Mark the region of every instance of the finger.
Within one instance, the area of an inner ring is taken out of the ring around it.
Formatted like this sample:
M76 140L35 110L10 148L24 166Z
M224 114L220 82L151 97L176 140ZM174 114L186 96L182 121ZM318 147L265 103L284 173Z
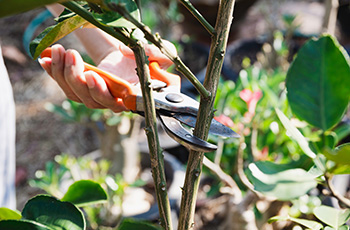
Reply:
M40 57L38 60L39 63L42 67L48 74L49 75L52 77L51 64L52 64L51 59L52 58L48 58L46 57L41 59Z
M120 112L128 110L124 105L121 99L113 97L108 89L106 83L101 76L100 76L96 73L92 71L86 71L85 74L86 81L91 95L92 97L95 101L117 113Z
M65 54L65 50L62 45L57 44L55 45L53 45L51 51L51 60L52 64L51 65L51 69L52 77L59 83L65 79L63 77L62 79L64 72L64 64Z
M86 82L85 76L83 72L84 70L84 64L82 59L78 52L74 50L67 50L65 55L64 78L70 88L79 99L89 108L105 108L104 106L96 102L91 96L88 88Z
M150 61L157 61L162 69L166 69L170 67L172 65L172 61L165 55L161 52L159 48L154 45L152 45L146 44L144 47L146 55L148 56ZM134 59L134 54L132 50L128 47L122 44L120 44L119 49L125 57L131 58ZM167 47L172 55L177 56L177 52L175 46L170 42L166 40L162 40L163 44Z
M42 66L47 72L57 83L64 92L68 99L78 102L82 102L81 101L74 93L70 88L66 82L63 75L64 61L64 55L65 51L63 47L60 45L56 45L52 46L52 58L43 58L39 61Z
M161 52L159 48L154 45L145 45L145 51L147 56L149 56L149 61L157 61L162 69L166 69L170 67L173 63L172 62L166 55ZM169 51L171 55L175 57L177 56L177 52L175 46L170 42L166 40L162 40L163 44Z

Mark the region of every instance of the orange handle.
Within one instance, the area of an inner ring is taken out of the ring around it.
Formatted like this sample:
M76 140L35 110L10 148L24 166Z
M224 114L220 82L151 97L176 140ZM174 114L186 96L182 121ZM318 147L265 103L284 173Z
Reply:
M167 87L172 86L176 86L180 87L181 83L181 79L179 75L174 74L170 73L165 70L161 69L158 63L159 62L152 61L154 62L150 62L149 66L150 70L150 74L152 79L156 79L163 82L167 84Z
M84 62L84 72L90 70L95 72L101 76L105 81L107 85L109 90L114 97L123 99L125 105L128 109L132 110L136 110L136 93L133 86L128 82L115 75L102 70L96 67L91 65ZM47 48L41 53L41 57L50 57L51 59L51 48Z
M84 72L90 70L95 72L101 76L105 81L107 85L109 90L114 97L122 99L126 107L131 110L136 110L136 101L137 89L132 85L128 82L115 75L102 70L96 67L91 65L84 62ZM175 86L180 87L181 83L181 79L178 75L170 73L160 68L159 63L154 61L149 63L151 79L156 79L163 82L167 84L167 87L171 86ZM41 57L51 57L51 48L49 47L44 50L41 54Z

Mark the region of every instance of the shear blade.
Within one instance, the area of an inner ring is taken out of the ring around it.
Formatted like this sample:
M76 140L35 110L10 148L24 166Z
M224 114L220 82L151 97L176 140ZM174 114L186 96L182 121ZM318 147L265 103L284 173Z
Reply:
M186 130L181 124L181 123L174 118L158 114L159 119L168 135L174 139L176 141L182 145L192 150L203 152L209 152L217 150L217 146L203 140L193 135Z
M239 138L240 136L230 128L222 124L214 119L212 119L211 125L209 131L210 134L216 135L224 137L233 138ZM175 114L174 117L176 119L182 123L189 126L194 128L196 123L196 116L189 114Z

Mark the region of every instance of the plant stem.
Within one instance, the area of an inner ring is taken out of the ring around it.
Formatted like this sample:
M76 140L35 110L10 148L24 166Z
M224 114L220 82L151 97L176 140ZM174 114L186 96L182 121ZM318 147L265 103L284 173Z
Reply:
M230 188L230 194L231 194L237 199L242 199L242 193L239 188L238 186L231 176L225 173L218 164L216 164L208 159L209 158L204 157L203 162L204 165L209 169L222 181Z
M92 14L87 10L74 1L68 1L70 2L66 2L60 3L64 6L77 14L98 28L109 34L115 38L119 40L128 46L132 45L135 46L136 41L132 39L125 33L124 33L120 30L115 30L111 27L102 24L94 18Z
M332 196L338 200L340 202L349 208L350 208L350 200L346 198L337 192L334 187L331 181L332 177L332 176L326 173L325 176L325 180L330 191Z
M111 10L115 11L122 15L125 18L131 22L143 32L146 39L158 47L162 53L168 57L175 65L176 69L180 72L192 83L203 98L208 99L210 94L206 89L196 77L190 70L182 61L178 55L170 50L163 42L161 38L158 34L154 35L151 31L150 28L145 25L141 22L136 19L126 10L125 6L121 4L110 3L108 6Z
M325 32L332 35L335 35L336 26L337 22L337 16L339 4L339 0L326 0L325 3L325 14L323 24L323 32Z
M205 88L211 93L209 100L207 100L201 96L201 104L198 113L196 126L194 130L194 135L206 141L213 114L213 106L223 63L225 51L226 50L230 27L232 22L232 17L234 8L235 0L221 0L219 6L218 15L215 28L216 34L212 38L206 76L204 83ZM195 151L190 151L189 156L182 196L178 230L193 229L194 225L194 220L195 206L203 161L204 153Z
M61 4L76 13L89 22L119 40L132 49L135 55L135 59L137 66L137 73L139 77L142 93L145 112L145 121L146 125L145 129L147 137L151 161L152 174L155 185L155 189L159 210L161 226L167 230L172 230L171 211L167 191L163 157L163 151L160 146L157 129L155 106L152 94L149 69L148 64L147 57L143 48L142 43L130 38L129 34L125 33L117 28L108 27L100 23L93 17L91 13L75 2L67 2Z
M180 0L180 1L193 16L200 22L205 29L209 32L211 36L214 36L216 32L214 28L211 25L200 13L191 3L189 0Z
M156 193L160 215L160 219L161 225L164 229L168 230L172 230L171 212L170 205L168 197L164 167L164 162L163 151L160 146L158 136L156 119L155 106L152 93L149 70L147 58L141 42L138 42L138 46L130 47L134 52L137 65L138 66L137 71L140 81L142 92L143 100L145 111L144 111L146 120L145 121L146 125L145 129L148 141L148 146L149 146L151 162L152 174L155 186Z

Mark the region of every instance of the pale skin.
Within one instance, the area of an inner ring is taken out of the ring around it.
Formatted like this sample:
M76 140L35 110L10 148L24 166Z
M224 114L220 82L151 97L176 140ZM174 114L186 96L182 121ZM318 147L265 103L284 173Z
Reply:
M38 60L43 68L57 83L69 99L74 101L83 103L89 108L108 108L115 112L119 112L128 110L119 99L114 98L110 93L104 80L96 73L92 71L83 72L83 61L79 53L75 50L70 49L66 50L62 45L57 44L52 46L52 58L43 58ZM88 54L93 60L99 68L114 74L132 83L137 83L138 79L136 72L136 66L133 51L120 42L97 28L78 29L75 34L84 46ZM168 68L172 63L166 56L161 53L157 47L145 44L145 51L150 61L157 61L163 69ZM63 9L59 6L49 6L50 11L56 15ZM175 47L171 43L167 42L171 48L175 51Z

